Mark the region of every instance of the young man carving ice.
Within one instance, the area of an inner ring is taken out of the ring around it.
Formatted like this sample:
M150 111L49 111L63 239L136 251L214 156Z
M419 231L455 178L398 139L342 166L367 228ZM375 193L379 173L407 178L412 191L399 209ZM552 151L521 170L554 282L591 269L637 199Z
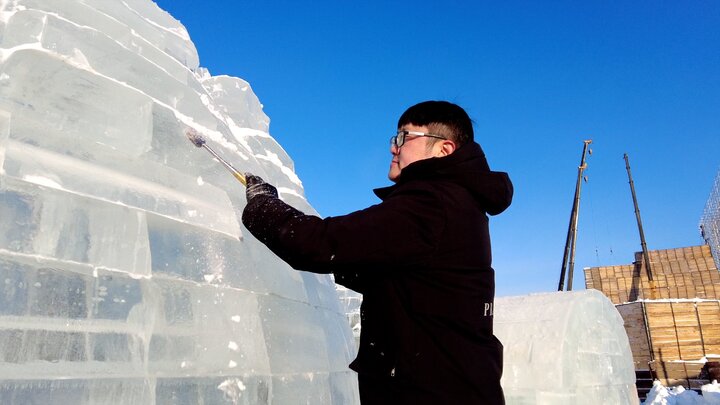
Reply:
M365 404L504 404L500 380L502 369L502 345L493 335L494 272L492 268L487 214L498 215L510 205L513 189L508 174L490 171L481 147L474 140L471 120L461 107L444 101L427 101L411 107L400 117L396 136L392 137L389 177L395 184L375 191L382 203L343 216L324 218L306 215L279 200L276 189L255 175L247 174L247 203L242 220L250 232L295 269L321 273L334 273L336 282L363 294L359 356L349 366L358 373L361 402Z

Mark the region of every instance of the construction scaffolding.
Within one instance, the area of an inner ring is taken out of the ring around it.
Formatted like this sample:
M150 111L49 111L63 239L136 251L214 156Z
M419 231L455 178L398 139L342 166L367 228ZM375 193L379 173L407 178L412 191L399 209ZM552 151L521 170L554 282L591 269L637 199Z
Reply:
M720 169L715 178L714 185L707 202L704 211L703 216L700 222L700 229L704 240L710 247L712 255L715 261L716 266L720 267Z

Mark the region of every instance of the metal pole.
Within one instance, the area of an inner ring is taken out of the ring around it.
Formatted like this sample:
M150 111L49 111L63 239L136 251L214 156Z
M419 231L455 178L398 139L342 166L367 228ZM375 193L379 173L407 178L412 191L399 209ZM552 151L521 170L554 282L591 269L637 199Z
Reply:
M652 284L653 280L653 277L651 269L649 256L644 234L640 213L635 191L634 184L632 177L630 168L628 155L624 153L624 158L633 200L634 206L641 242L642 252L646 271L648 279Z
M567 291L572 291L573 281L575 257L575 252L577 236L580 196L578 191L575 214L574 216L571 249L568 267L568 276ZM578 189L579 191L582 181L577 184ZM583 166L581 171L585 171L586 165ZM581 178L582 176L582 172L581 173Z
M564 285L565 281L567 266L567 261L569 256L571 240L572 240L572 232L573 228L574 214L575 207L574 204L571 213L565 245L562 264L561 269L560 277L558 287L558 291L564 291Z
M572 290L572 280L574 267L575 244L577 237L577 224L579 213L579 209L580 195L583 173L587 166L585 159L589 149L589 145L593 140L585 140L581 157L576 184L575 192L566 241L561 269L560 279L558 286L558 291L563 291L565 282L566 272L568 273L568 290Z

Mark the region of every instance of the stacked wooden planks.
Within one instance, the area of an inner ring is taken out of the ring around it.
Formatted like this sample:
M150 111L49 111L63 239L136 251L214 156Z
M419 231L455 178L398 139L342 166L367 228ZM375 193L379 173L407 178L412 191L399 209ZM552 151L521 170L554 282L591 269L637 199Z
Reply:
M618 304L644 299L697 298L720 299L720 275L711 255L709 246L703 245L681 248L649 251L654 284L650 282L640 252L635 254L635 260L634 264L584 268L586 287L596 289L604 293L613 303Z
M691 387L694 380L701 379L701 372L704 362L701 358L720 354L720 300L702 300L674 299L659 301L640 301L616 306L624 320L630 343L636 370L645 370L649 368L654 371L656 377L669 385L673 385L684 379Z
M613 301L624 320L633 355L636 371L650 370L654 376L666 385L684 385L695 388L707 381L703 371L705 357L715 357L720 355L720 275L707 245L683 248L649 251L654 283L649 282L640 251L635 254L635 264L625 265L585 268L586 287L600 290Z

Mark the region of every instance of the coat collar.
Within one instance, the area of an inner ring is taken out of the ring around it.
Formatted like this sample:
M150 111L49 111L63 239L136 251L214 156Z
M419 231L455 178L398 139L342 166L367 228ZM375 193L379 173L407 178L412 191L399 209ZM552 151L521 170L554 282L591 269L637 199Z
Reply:
M413 163L403 169L396 184L388 187L374 189L375 194L382 200L386 199L405 184L418 180L434 180L439 179L459 184L468 190L483 206L487 212L493 215L501 212L509 206L512 199L513 189L509 178L506 173L491 171L489 167L483 151L479 144L473 142L463 146L450 155L444 157L424 159Z
M443 157L425 159L414 162L403 169L396 183L390 186L375 189L374 192L382 201L397 188L403 184L413 180L435 176L442 173L443 168L449 168L455 166L461 162L466 161L473 158L478 160L479 167L489 171L485 155L479 144L472 142L461 147L451 154Z

